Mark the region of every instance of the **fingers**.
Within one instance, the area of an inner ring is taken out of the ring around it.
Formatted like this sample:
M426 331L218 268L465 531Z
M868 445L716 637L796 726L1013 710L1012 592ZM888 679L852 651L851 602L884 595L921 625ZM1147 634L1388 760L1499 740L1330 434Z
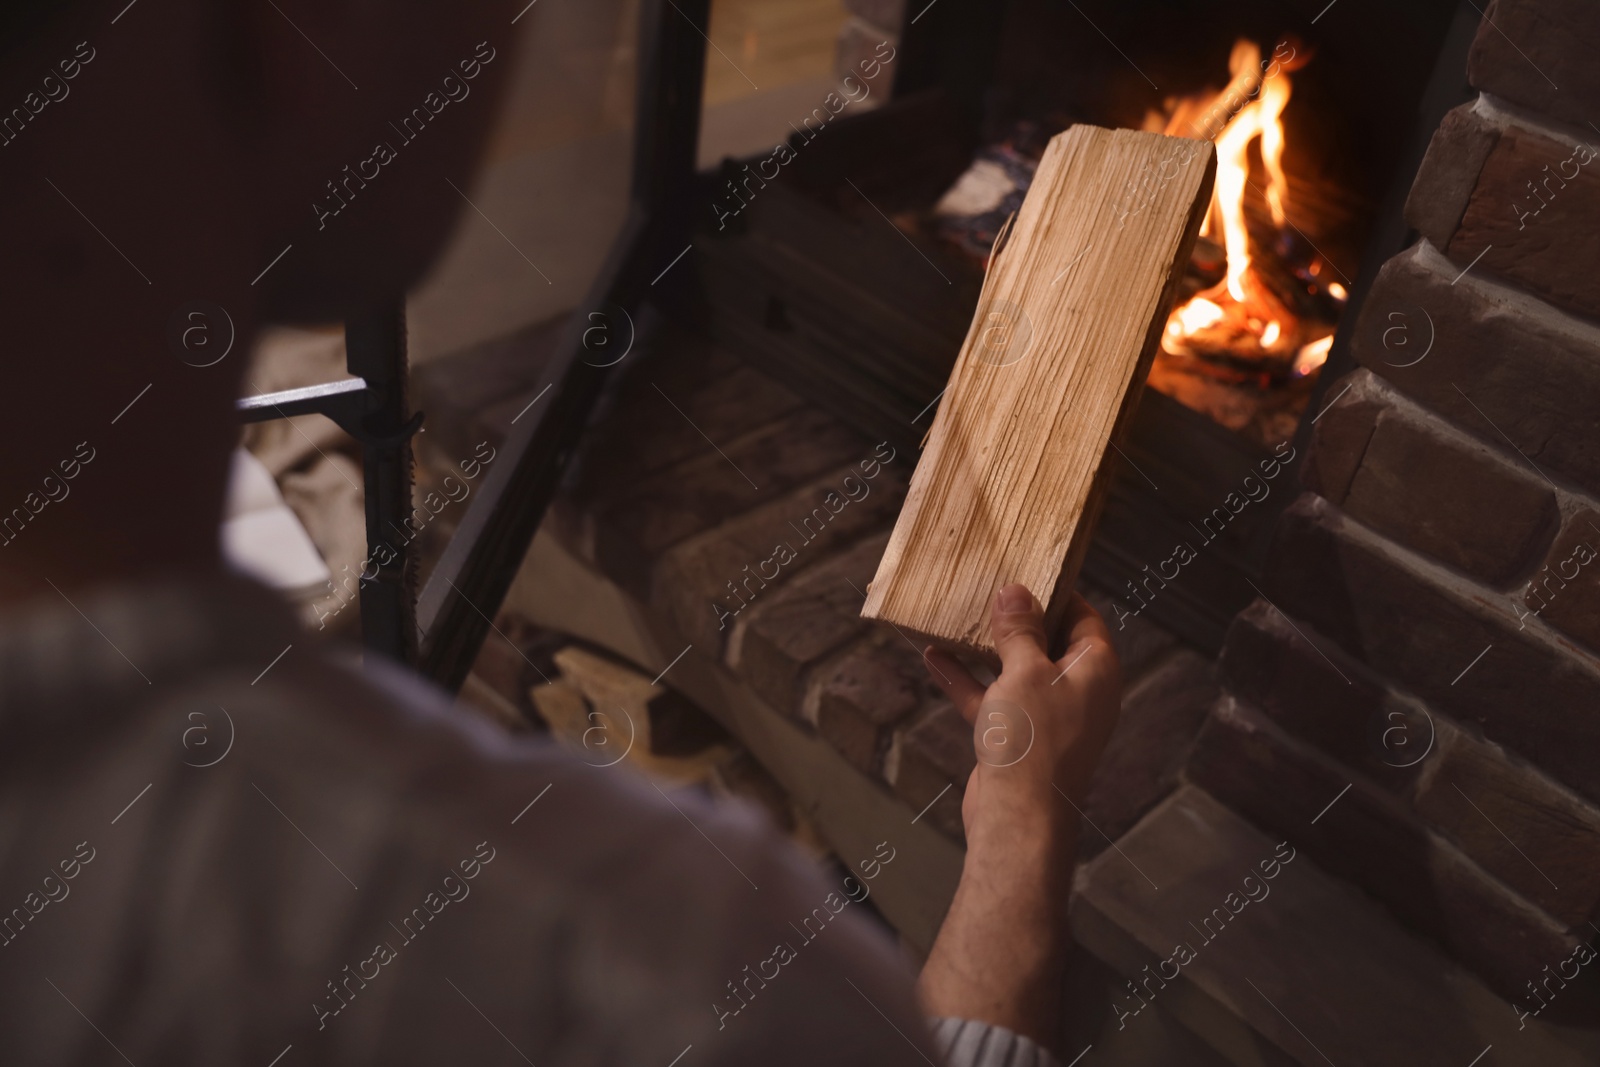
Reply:
M1004 670L1021 670L1046 658L1046 646L1042 609L1027 587L1013 583L1002 587L996 595L991 608L991 632Z
M924 662L931 676L968 722L973 722L986 692L985 688L975 681L968 670L952 656L930 645L924 652Z
M1097 638L1109 645L1111 641L1109 631L1102 617L1084 597L1075 591L1069 604L1065 621L1069 634L1069 647L1087 638Z
M1115 649L1111 642L1108 629L1099 613L1076 591L1069 603L1065 619L1069 634L1066 651L1056 662L1064 675L1089 653L1094 652L1096 661L1120 670Z

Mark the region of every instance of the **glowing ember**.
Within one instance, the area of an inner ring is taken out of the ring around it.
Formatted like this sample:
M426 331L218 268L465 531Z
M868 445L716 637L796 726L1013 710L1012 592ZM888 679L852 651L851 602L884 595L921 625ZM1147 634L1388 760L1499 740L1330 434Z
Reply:
M1225 314L1221 307L1209 300L1200 297L1196 297L1175 310L1167 326L1167 332L1179 335L1187 335L1220 322Z
M1279 323L1275 320L1268 323L1261 335L1260 341L1262 348L1269 348L1276 343L1279 338L1281 332Z

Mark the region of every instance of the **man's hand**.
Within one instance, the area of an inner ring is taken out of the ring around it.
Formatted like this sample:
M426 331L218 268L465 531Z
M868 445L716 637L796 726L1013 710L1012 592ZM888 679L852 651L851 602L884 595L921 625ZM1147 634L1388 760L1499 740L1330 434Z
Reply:
M1116 723L1120 698L1120 667L1102 619L1083 598L1075 593L1069 611L1070 641L1062 658L1053 661L1047 656L1042 610L1026 587L1014 583L999 590L992 607L991 628L1003 668L999 678L985 689L952 655L931 648L925 653L931 675L974 727L974 745L978 763L968 784L962 812L969 842L1020 820L1039 828L1057 823L1050 813L1074 813L1061 794L1080 807L1094 768Z
M992 630L1003 666L998 679L982 687L955 658L930 648L926 654L930 672L974 727L974 746L978 762L968 782L963 807L968 846L961 881L917 985L926 1010L934 1016L969 1019L1005 1027L1054 1049L1067 935L1067 908L1080 807L1095 765L1115 725L1120 701L1120 667L1101 618L1077 595L1070 608L1070 641L1064 656L1053 662L1047 655L1042 612L1027 588L1013 584L1000 589L992 609Z

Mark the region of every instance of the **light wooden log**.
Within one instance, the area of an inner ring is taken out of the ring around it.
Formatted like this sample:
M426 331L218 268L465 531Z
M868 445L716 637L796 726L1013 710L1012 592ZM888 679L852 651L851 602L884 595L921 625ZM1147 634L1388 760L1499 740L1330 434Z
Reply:
M1124 430L1144 381L1211 193L1216 159L1210 143L1135 131L1075 126L1051 140L1013 227L998 240L978 306L913 477L908 496L863 608L864 617L884 620L924 639L992 655L988 606L997 587L1022 582L1045 604L1049 630L1059 629L1111 475L1107 454Z

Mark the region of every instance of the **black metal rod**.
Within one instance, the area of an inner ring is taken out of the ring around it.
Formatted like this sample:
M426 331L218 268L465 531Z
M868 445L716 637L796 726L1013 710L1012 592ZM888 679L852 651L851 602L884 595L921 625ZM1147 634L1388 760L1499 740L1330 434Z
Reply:
M710 0L645 0L640 11L641 62L637 80L631 199L654 217L659 211L678 202L692 187L695 175L704 80L706 32L709 28Z
M408 664L416 661L414 600L415 554L411 547L412 461L408 428L411 423L406 396L406 357L403 301L345 324L346 368L364 381L369 391L369 405L361 420L367 552L359 582L362 641L366 649Z
M586 299L569 322L539 384L551 389L501 447L505 455L492 467L418 600L422 672L451 691L463 682L546 511L604 385L609 369L586 362L582 339L592 312L623 308L638 322L637 310L663 271L688 249L690 222L682 200L694 185L710 0L646 0L641 7L641 67L637 81L634 160L630 211L621 234Z

